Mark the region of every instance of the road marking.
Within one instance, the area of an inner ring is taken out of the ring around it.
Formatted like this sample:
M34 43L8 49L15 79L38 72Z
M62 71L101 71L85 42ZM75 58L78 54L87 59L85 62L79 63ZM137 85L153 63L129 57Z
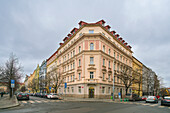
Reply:
M35 99L36 102L41 103L43 102L36 100Z
M49 101L46 100L41 100L46 103L47 102Z
M148 104L141 104L144 105L150 105Z
M35 103L35 102L30 100L29 102L31 103Z
M164 108L166 106L157 106L160 108Z
M22 103L28 103L26 101L22 101Z
M149 105L153 107L154 106L158 106L158 104L152 104L154 105Z

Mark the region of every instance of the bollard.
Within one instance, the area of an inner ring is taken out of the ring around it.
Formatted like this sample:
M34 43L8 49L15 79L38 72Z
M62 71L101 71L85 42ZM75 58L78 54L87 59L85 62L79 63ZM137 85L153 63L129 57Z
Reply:
M122 99L119 100L122 102Z
M127 99L127 103L129 100L130 99Z
M113 99L113 96L111 96L111 99Z
M126 102L126 98L124 98L124 102Z

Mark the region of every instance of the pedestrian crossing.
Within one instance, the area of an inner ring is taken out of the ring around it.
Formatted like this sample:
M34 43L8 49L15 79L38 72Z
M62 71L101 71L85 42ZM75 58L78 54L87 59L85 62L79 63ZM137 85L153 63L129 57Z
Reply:
M20 104L29 104L40 103L44 103L57 102L62 102L64 100L29 100L27 101L19 101Z

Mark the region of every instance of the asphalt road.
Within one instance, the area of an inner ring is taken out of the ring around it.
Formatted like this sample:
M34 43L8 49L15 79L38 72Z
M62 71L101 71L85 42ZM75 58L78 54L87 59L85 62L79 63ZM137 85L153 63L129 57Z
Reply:
M160 106L160 103L156 104L152 104L148 103L147 104L143 102L134 102L122 103L104 102L68 102L57 100L53 100L30 96L30 100L28 101L19 101L21 105L17 107L6 109L0 110L0 113L170 113L170 107L164 106Z

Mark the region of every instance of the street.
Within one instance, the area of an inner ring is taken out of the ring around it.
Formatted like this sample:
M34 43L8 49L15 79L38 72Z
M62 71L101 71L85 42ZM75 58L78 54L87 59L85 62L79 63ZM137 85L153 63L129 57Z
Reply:
M150 103L145 103L144 101L136 102L122 102L124 103L116 102L77 102L79 101L71 102L61 100L49 99L42 98L30 96L30 100L25 100L19 101L20 105L20 106L12 108L6 109L2 109L1 108L0 113L69 113L67 112L72 113L95 113L93 112L100 113L169 113L170 111L170 107L166 106L160 106L160 101L158 104Z

